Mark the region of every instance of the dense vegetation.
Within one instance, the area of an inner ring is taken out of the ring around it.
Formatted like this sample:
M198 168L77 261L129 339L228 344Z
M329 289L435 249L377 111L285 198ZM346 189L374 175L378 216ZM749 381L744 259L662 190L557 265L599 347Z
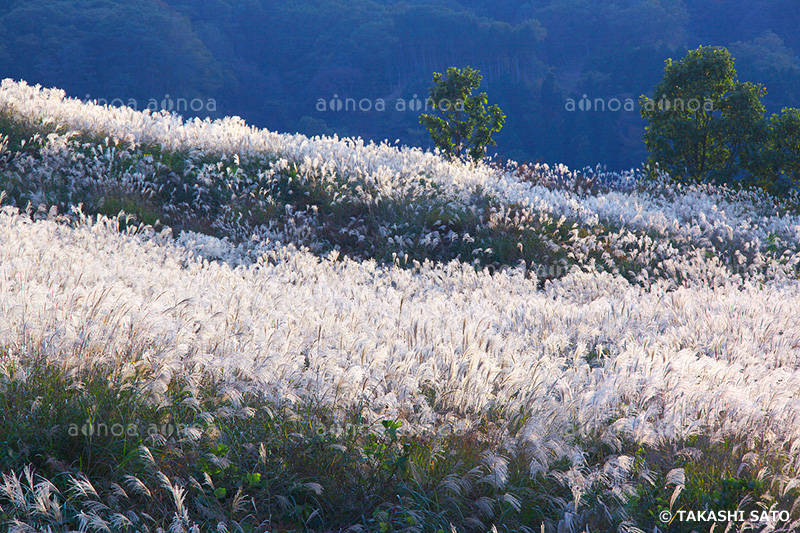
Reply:
M419 150L328 138L315 139L254 129L237 120L184 122L177 116L85 105L54 92L6 81L0 93L0 380L0 523L9 530L319 532L360 530L372 533L651 531L796 531L800 524L800 420L797 325L800 220L793 195L785 199L708 184L677 184L669 180L638 181L633 175L589 175L536 165L511 167L450 161ZM724 519L695 513L709 510L740 513ZM680 510L695 514L671 521Z
M192 98L204 103L198 114L242 116L251 123L279 131L352 135L376 140L395 139L413 146L433 146L409 103L426 95L432 72L467 64L482 71L487 92L509 117L497 139L501 155L521 161L540 159L577 168L602 163L613 169L637 167L645 160L644 123L637 110L570 112L564 108L567 98L633 99L649 93L661 77L665 58L678 58L699 45L726 45L736 59L740 80L763 83L769 91L764 100L768 113L778 113L782 107L800 107L800 4L793 0L637 0L542 0L527 2L473 0L418 0L401 3L385 1L157 0L80 2L76 0L8 1L0 12L0 74L63 89L78 98L135 99L140 109L151 103L190 114ZM340 100L385 99L387 111L318 111L319 99L329 104L337 94ZM398 97L406 103L406 111L395 111Z

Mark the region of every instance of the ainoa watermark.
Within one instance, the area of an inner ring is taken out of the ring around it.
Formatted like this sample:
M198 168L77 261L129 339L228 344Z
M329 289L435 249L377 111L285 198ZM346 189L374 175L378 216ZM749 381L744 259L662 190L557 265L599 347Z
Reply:
M211 98L204 99L195 97L191 99L178 97L174 98L166 93L162 99L150 98L141 109L148 109L152 112L164 111L177 113L186 112L191 112L198 113L202 111L214 114L217 110L217 103L215 99ZM83 103L93 103L97 105L113 107L128 107L136 111L140 110L140 101L134 98L91 98L91 94L87 94Z
M592 98L584 93L580 99L568 98L565 103L565 110L569 112L607 112L631 112L636 111L637 106L635 101L630 98L621 98L613 97L609 99L600 97ZM701 100L697 98L687 99L677 98L669 99L665 94L658 100L647 99L643 107L645 111L652 112L656 110L663 111L674 110L696 112L700 110L707 112L714 112L713 100L706 98Z
M394 102L381 98L374 99L366 98L359 99L348 97L340 97L339 94L334 94L332 99L318 98L315 107L318 112L384 112L388 109L398 112L412 111L412 112L440 110L445 111L465 111L465 102L461 99L452 100L442 99L438 103L431 98L421 99L416 93L409 99L397 98Z
M160 425L155 424L141 425L131 423L127 424L116 423L110 424L86 420L83 424L70 424L67 429L67 432L70 437L128 437L137 438L143 436L161 435L167 437L184 435L187 431L192 430L203 431L203 427L199 424L164 423Z

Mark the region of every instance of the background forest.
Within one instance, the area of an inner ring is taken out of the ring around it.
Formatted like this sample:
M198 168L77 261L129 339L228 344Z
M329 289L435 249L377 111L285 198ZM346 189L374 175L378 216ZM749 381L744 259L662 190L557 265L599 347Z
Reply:
M612 170L638 167L645 159L644 122L639 113L638 96L650 93L663 74L665 58L682 58L688 50L701 45L725 45L735 57L740 80L764 83L769 92L763 102L771 114L783 107L800 107L800 6L796 0L539 0L528 2L505 0L421 0L401 2L358 0L280 0L96 0L7 0L0 10L0 76L63 88L70 97L134 102L140 110L152 106L199 116L239 115L251 124L279 131L356 136L431 148L430 138L419 122L414 96L423 101L435 71L468 64L480 70L491 102L498 104L508 116L505 128L496 136L498 155L520 161L535 160L578 167L602 163ZM635 109L571 111L565 105L569 98L579 102L582 97L637 101ZM370 111L338 109L337 99L370 100ZM374 109L378 98L386 102L384 111ZM405 104L405 110L397 110L398 98Z

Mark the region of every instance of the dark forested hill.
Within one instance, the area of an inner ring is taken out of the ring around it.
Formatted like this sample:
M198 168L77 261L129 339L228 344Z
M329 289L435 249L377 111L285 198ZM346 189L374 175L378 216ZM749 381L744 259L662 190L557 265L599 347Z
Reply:
M71 95L205 116L238 115L261 127L312 134L336 133L429 147L428 137L416 120L433 72L467 64L481 70L490 100L499 104L508 116L506 127L497 137L499 153L506 157L561 162L578 167L602 162L611 168L638 166L644 159L643 122L636 108L626 105L652 89L662 75L664 58L682 56L687 49L708 44L728 46L736 58L741 79L763 82L770 91L765 101L771 112L785 106L800 107L800 3L793 0L541 0L525 2L505 0L415 0L398 3L385 0L281 0L40 0L36 2L9 0L0 7L0 75L63 88ZM607 109L568 110L567 100L579 101L585 96L592 102L600 98Z

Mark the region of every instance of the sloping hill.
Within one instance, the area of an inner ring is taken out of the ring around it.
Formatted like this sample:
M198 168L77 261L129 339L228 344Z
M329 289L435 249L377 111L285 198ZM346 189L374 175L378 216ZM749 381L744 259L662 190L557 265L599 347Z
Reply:
M281 135L251 128L237 120L183 123L178 117L83 105L59 93L5 80L0 95L4 148L0 161L0 188L8 191L0 217L0 353L0 516L36 527L155 530L160 527L272 531L364 528L371 531L506 530L675 530L709 529L712 521L683 513L667 528L665 511L737 511L735 527L795 529L800 435L800 333L792 312L800 306L797 272L800 219L784 205L755 193L637 181L635 176L580 175L564 169L456 165L419 150L336 139ZM171 224L146 225L114 212L121 208Z

